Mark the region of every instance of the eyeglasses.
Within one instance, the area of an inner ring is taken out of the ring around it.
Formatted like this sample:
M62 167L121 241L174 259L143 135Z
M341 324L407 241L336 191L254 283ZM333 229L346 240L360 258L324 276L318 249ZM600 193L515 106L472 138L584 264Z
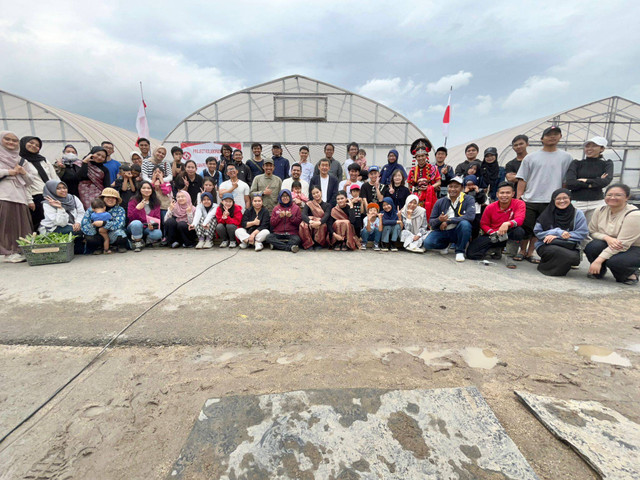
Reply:
M626 195L624 194L607 194L606 193L605 198L626 198Z

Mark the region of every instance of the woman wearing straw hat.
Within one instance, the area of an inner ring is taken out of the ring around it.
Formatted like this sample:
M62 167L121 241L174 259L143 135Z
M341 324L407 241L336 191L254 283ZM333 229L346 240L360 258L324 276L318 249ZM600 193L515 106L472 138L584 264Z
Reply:
M106 222L91 222L91 215L93 212L91 208L87 209L81 223L81 228L86 237L86 253L91 253L100 252L103 247L103 240L96 228L104 227L108 231L109 242L111 247L115 246L120 254L126 251L129 246L125 229L126 219L126 213L123 207L120 206L121 198L117 190L109 187L102 190L100 197L106 203L106 211L111 214L112 218Z

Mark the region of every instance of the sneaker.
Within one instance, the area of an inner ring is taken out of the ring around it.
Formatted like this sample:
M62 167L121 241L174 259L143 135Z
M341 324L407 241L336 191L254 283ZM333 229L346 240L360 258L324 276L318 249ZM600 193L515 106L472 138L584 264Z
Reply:
M449 250L448 246L447 248L441 249L440 252L441 255L448 255L449 251Z
M142 249L144 245L144 243L143 242L139 240L140 241L134 241L133 244L134 248L134 252L140 252Z
M26 257L18 253L14 253L5 257L4 261L8 263L20 263L26 261Z
M195 248L197 249L201 249L204 248L205 242L203 238L200 238Z
M366 250L367 248L367 247L366 243L362 243L360 249L362 250Z
M248 248L248 244L245 242L240 242L239 246L241 248L239 249L244 249Z
M180 243L176 241L171 244L171 248L173 249L177 249L176 248L180 247Z
M392 246L390 250L392 252L397 252L398 250L399 249L394 246Z
M222 241L219 247L222 248L227 248L229 245L229 241L225 241L227 240L223 241Z
M382 248L380 248L380 251L384 252L388 252L390 250L383 244Z
M151 238L147 237L145 242L145 246L150 247L152 247L154 244L155 243Z
M293 253L297 253L299 250L299 246L295 245L293 245L290 250Z
M379 244L375 243L374 243L373 247L374 251L380 251L380 247Z
M456 262L464 262L465 260L465 258L464 253L456 253L456 254L455 258Z
M273 244L269 244L271 250L274 250L274 245Z
M203 246L204 249L209 249L213 247L213 242L210 240L206 240Z
M406 248L407 252L408 251L416 253L422 253L425 251L421 248L413 245L411 245Z
M255 251L261 251L264 247L263 243L261 242L255 242Z
M237 246L237 242L235 241L231 241L229 244L229 248L236 248Z

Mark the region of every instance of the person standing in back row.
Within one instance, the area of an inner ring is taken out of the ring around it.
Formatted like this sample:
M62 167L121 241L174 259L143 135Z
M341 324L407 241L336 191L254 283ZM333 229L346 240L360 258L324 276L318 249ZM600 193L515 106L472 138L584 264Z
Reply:
M274 143L272 146L272 157L274 165L274 170L273 174L278 177L283 181L289 178L290 165L289 160L282 156L282 146L278 143Z
M328 142L324 147L325 159L327 159L329 163L329 174L334 176L339 183L343 178L343 170L342 166L339 161L334 158L333 157L335 149L334 145ZM320 175L320 165L321 159L316 165L314 169L314 177Z
M516 154L516 158L509 161L505 166L506 180L514 185L514 189L517 191L518 180L516 177L523 160L528 155L527 149L529 140L526 135L517 135L512 141L512 148Z
M525 239L521 244L520 252L513 257L516 262L525 259L533 263L540 263L533 256L535 249L534 227L538 218L550 203L553 192L562 188L564 179L572 159L569 153L557 149L557 145L562 137L561 129L557 126L550 126L543 131L541 141L543 145L542 150L527 155L523 160L516 177L518 179L517 198L524 200L526 204L526 213L523 227L526 234Z

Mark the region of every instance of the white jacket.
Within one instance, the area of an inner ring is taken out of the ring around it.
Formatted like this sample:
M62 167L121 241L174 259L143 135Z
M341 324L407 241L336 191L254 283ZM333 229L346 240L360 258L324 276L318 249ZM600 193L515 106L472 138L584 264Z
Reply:
M58 227L63 227L70 225L68 213L62 208L53 208L48 202L44 202L43 205L44 219L40 222L39 232L42 234L50 232L54 230ZM80 223L85 213L85 211L82 203L78 197L74 196L75 205L76 205L75 209L72 213L74 217L74 223Z
M208 213L206 211L201 202L195 208L195 212L194 217L192 222L192 226L195 227L200 223L201 219L205 219L202 221L203 225L208 225L212 220L215 224L215 214L218 204L213 203Z

